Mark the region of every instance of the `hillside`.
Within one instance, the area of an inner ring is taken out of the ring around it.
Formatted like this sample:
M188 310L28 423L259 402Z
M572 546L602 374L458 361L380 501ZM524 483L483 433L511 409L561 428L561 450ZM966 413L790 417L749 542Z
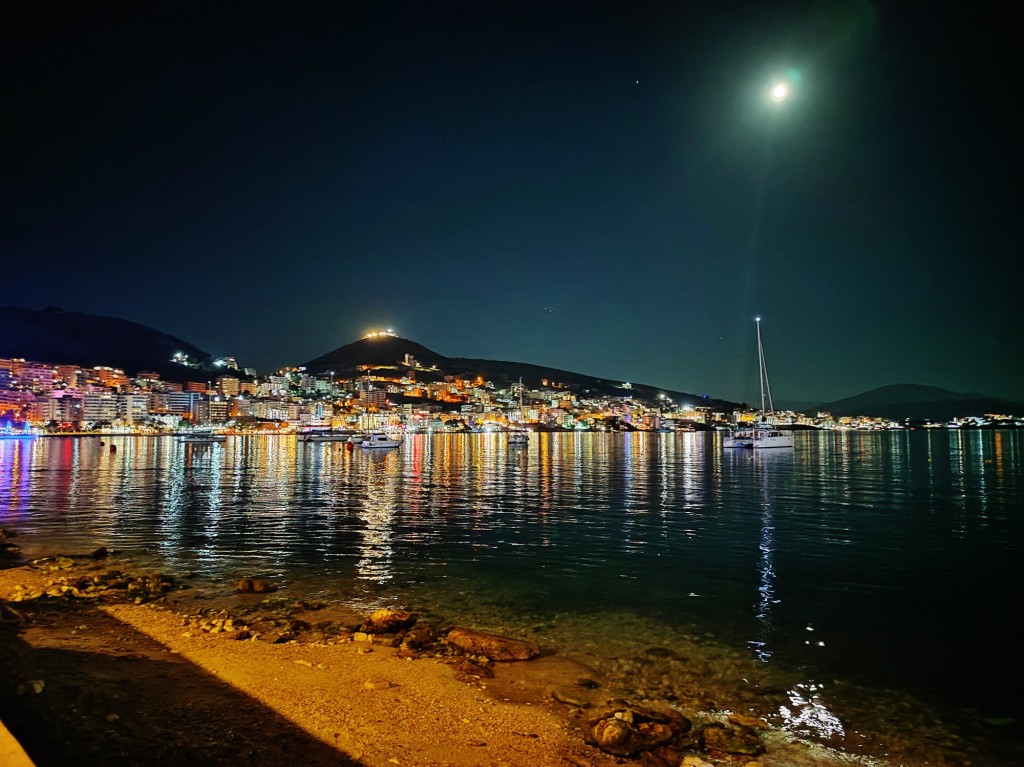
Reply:
M901 420L921 420L942 421L969 416L979 416L987 413L1024 414L1024 404L976 393L959 393L937 387L912 384L895 384L877 388L861 394L819 405L817 409L829 412L836 416L854 416L863 415Z
M739 405L735 403L633 383L628 390L623 388L623 382L525 363L484 359L446 357L410 340L391 336L361 339L338 348L306 363L306 369L315 374L333 371L338 377L354 375L365 365L403 369L404 356L411 355L422 366L437 368L436 372L417 370L416 377L420 381L439 380L445 376L468 378L481 377L504 389L521 378L528 388L536 389L555 384L577 394L593 396L632 396L640 401L656 403L661 393L676 402L710 407L727 413Z
M118 318L63 311L56 308L37 310L14 307L0 307L0 357L25 359L38 362L75 364L86 368L101 365L123 369L130 375L147 370L159 373L164 380L181 381L194 380L214 373L211 356L196 346L143 325ZM190 361L199 363L199 369L191 369L170 361L175 352L187 354Z
M149 327L118 318L63 311L56 308L37 310L14 307L0 307L0 358L16 357L38 362L74 364L85 367L102 365L120 368L132 375L144 370L158 372L164 380L178 381L201 380L217 374L211 355L192 344ZM416 372L417 381L438 381L447 376L484 379L503 389L521 379L528 388L560 387L579 395L616 397L629 396L648 403L657 403L661 394L678 403L690 403L729 413L736 403L633 383L628 390L620 382L527 363L467 358L448 358L410 340L391 336L361 339L335 349L304 364L313 375L332 371L336 378L350 378L361 374L366 367L404 369L406 355L413 357L421 367ZM179 351L199 367L185 367L170 360Z
M357 371L362 365L387 366L401 366L406 355L412 355L420 363L429 366L445 362L446 358L412 341L394 336L382 336L373 338L364 338L337 348L304 364L308 372L318 375L333 370L339 376Z
M55 308L36 310L14 307L0 307L0 358L18 357L40 362L76 364L85 367L104 365L121 368L131 375L147 369L158 373L166 380L179 381L200 380L217 374L211 355L192 344L149 327L118 318L63 311ZM520 362L443 356L411 340L390 336L359 339L305 363L307 370L315 375L332 371L338 379L357 376L367 367L405 370L405 357L412 356L420 366L415 377L422 382L443 380L447 376L484 379L503 389L521 379L528 388L562 388L580 396L631 397L643 402L658 403L661 394L678 403L688 403L727 413L741 406L736 403L634 383L626 390L623 382ZM941 421L990 413L1024 415L1024 404L976 393L960 393L937 387L912 384L893 384L831 402L798 408L803 412L827 411L836 416L866 416L915 421ZM188 368L170 361L178 351L199 364L197 368Z

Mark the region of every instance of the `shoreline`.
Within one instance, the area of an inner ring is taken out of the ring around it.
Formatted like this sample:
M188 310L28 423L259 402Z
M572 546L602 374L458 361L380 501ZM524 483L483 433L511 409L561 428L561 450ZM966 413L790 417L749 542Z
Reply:
M258 637L239 641L220 631L206 632L193 625L199 613L160 597L137 604L114 593L115 598L49 597L6 602L7 608L25 617L18 629L23 645L15 652L40 679L21 679L22 693L13 697L41 704L48 695L59 695L88 719L87 733L128 758L153 751L156 738L172 733L175 751L165 750L154 764L227 763L233 759L215 741L225 732L225 742L232 746L230 733L245 732L252 764L274 764L288 755L264 737L263 732L299 748L311 764L356 764L371 767L479 764L481 749L508 755L507 764L571 764L578 753L581 764L602 765L581 741L575 741L552 711L527 702L511 704L494 700L478 686L459 682L446 664L398 659L394 648L371 642L323 640L274 642ZM6 600L14 593L26 594L66 577L90 576L114 569L111 562L87 563L48 573L25 565L0 571L0 595ZM3 720L40 767L64 758L64 749L51 748L44 741L58 734L33 732L31 719L17 716L5 705ZM192 693L200 700L217 695L217 703L201 717L217 725L194 742L190 730L199 725L189 714ZM105 658L101 672L84 680L70 672L64 676L59 665L79 661L84 654ZM103 693L104 675L118 679L117 687L138 686L127 708L116 689ZM188 692L181 701L169 704L163 684L177 679ZM66 756L80 762L90 746L68 743ZM151 672L125 668L126 677L108 665L153 665ZM90 712L79 701L83 688L93 692ZM188 724L184 731L167 719L172 710ZM159 728L143 727L140 720L158 718ZM56 651L67 656L32 661L31 655L50 656ZM44 684L39 693L32 692L32 682Z
M281 594L240 594L234 599L209 600L169 578L137 577L127 589L99 589L94 596L71 593L68 583L82 583L118 569L114 559L52 559L37 564L8 561L0 573L1 641L13 646L0 697L0 717L41 767L70 757L83 764L84 737L123 754L122 764L131 764L134 752L163 754L149 764L233 762L222 752L234 734L257 728L243 737L252 764L273 764L282 754L262 733L284 729L271 740L300 741L318 755L309 764L349 764L367 767L469 767L479 764L604 767L633 764L802 766L852 763L856 758L797 741L748 717L707 717L684 711L692 726L688 732L673 734L672 748L616 755L594 745L594 722L603 711L658 716L672 706L620 700L585 665L545 648L537 658L516 662L489 662L471 653L431 648L410 658L392 637L351 630L359 616L336 605L311 605ZM745 735L744 755L707 747L704 737L718 726ZM202 714L202 726L190 722L207 688L230 701ZM234 621L264 626L302 627L294 636L255 632L240 635ZM68 734L61 749L40 725L57 721ZM208 725L223 737L208 732L194 744L193 731L203 732ZM45 674L43 689L33 694L32 680ZM189 680L169 697L169 689L180 676ZM81 675L93 662L103 669ZM35 595L47 588L63 596ZM647 729L667 726L652 720Z

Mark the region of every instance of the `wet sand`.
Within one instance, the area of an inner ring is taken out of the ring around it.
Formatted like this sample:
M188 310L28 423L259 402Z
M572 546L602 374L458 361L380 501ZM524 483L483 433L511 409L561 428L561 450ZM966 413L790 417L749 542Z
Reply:
M0 717L39 767L65 763L134 765L235 764L278 765L297 760L304 764L430 767L475 767L480 765L608 767L649 762L610 755L585 741L580 725L594 710L612 704L613 691L594 683L594 670L548 650L530 661L489 664L488 674L449 656L425 654L413 659L363 633L306 633L297 639L272 643L267 635L237 638L238 632L202 629L196 612L258 605L265 595L241 594L214 604L197 599L190 589L136 602L128 594L109 592L94 598L51 597L14 601L62 580L108 572L115 562L77 561L73 566L50 572L26 565L0 569L0 598L3 611ZM849 759L793 741L778 732L763 734L767 752L754 756L701 753L694 743L669 764L696 767L704 763L774 767L850 763ZM358 622L358 616L326 610L307 617L310 623Z

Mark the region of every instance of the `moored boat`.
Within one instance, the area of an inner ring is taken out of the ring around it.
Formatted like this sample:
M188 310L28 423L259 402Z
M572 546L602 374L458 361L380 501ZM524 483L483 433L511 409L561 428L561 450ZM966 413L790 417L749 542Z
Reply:
M401 437L389 435L385 433L374 433L366 436L360 443L362 448L398 448L402 443Z
M190 443L199 443L208 444L225 442L227 438L226 434L214 432L212 429L201 429L190 432L181 434L177 437L179 442Z
M744 426L735 428L724 437L723 448L742 448L759 449L780 447L785 448L793 448L793 436L791 432L781 430L771 423L764 421L760 421Z
M759 416L756 422L735 427L723 440L723 448L765 449L772 448L792 448L794 445L792 432L780 430L770 419L774 414L760 331L760 317L756 317L758 358L759 362L761 405Z
M38 435L38 433L27 427L20 429L15 428L9 425L5 425L0 430L0 439L35 439Z
M509 445L529 445L529 432L525 430L517 430L509 433L508 442Z
M303 442L349 442L353 434L347 432L325 431L320 432L307 432L301 433L298 437L298 441Z
M753 434L754 430L751 426L735 427L727 433L723 439L723 448L751 448L753 445Z
M509 434L508 441L509 445L529 445L529 431L520 425L512 428ZM521 424L524 418L523 395L524 386L520 376L518 384L518 415L519 423Z

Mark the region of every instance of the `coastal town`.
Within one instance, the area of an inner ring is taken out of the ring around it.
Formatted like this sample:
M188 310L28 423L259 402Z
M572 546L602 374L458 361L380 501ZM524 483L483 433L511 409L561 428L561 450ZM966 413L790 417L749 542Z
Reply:
M399 365L363 365L356 376L340 377L333 371L316 374L301 367L285 368L267 376L239 366L233 357L219 358L214 365L221 373L206 380L168 380L153 372L140 371L133 375L109 366L83 367L67 361L44 362L15 358L0 359L0 419L6 432L42 434L93 433L175 433L201 427L234 432L302 433L311 431L500 432L515 430L550 431L641 431L664 432L724 430L760 417L761 413L748 407L722 411L699 401L678 401L661 392L653 399L639 396L630 383L622 382L615 396L587 394L556 380L498 383L478 377L440 376L408 354ZM805 413L779 411L765 414L766 419L785 429L888 430L907 428L905 423L867 415L836 417L827 412ZM1020 425L1011 415L989 414L923 426L962 428ZM182 366L183 373L202 372L181 353L172 360Z

